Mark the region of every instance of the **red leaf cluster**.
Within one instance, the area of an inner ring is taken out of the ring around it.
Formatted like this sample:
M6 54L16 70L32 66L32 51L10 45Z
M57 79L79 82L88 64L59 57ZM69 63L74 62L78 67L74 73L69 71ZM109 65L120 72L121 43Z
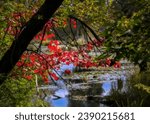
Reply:
M51 71L54 69L58 70L62 62L68 65L72 63L75 66L80 66L85 68L89 68L94 66L96 67L100 65L101 66L106 67L111 65L111 59L107 58L106 60L98 62L94 61L93 57L89 55L89 51L90 52L94 49L95 45L97 47L103 46L102 45L104 41L104 38L101 38L99 41L95 39L92 41L87 42L85 45L81 46L80 47L78 51L76 50L70 49L72 50L66 50L61 48L61 42L58 40L53 32L50 32L50 29L55 26L56 27L58 26L57 23L53 23L51 19L45 26L45 28L47 28L45 35L43 37L43 31L42 31L34 37L34 41L46 41L48 42L47 49L48 52L46 53L33 53L25 52L21 58L19 62L18 60L17 67L19 68L23 68L22 74L25 79L30 80L32 79L32 75L30 74L29 76L28 72L31 72L32 74L36 74L41 76L44 82L47 83L49 82L48 77L49 74L55 81L59 80L59 76ZM76 29L77 27L77 21L73 19L70 20L70 21L73 28ZM118 62L115 62L114 67L116 68L120 68L121 66L122 65ZM63 72L66 74L71 74L71 70L67 69ZM14 14L15 18L19 20L20 16L19 14ZM10 25L8 28L8 31L12 31L12 27ZM63 21L65 22L63 23L66 27L67 24L67 21ZM55 17L54 21L56 22L58 21Z

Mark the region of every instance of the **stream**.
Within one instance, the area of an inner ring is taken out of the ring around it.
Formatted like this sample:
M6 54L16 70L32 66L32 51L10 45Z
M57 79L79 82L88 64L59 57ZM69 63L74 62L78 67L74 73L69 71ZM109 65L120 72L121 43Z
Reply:
M120 69L109 68L105 69L99 69L82 71L74 74L70 76L64 76L64 80L58 80L57 82L57 86L53 85L50 85L48 89L49 90L51 91L51 94L47 94L46 98L45 96L45 101L49 102L49 106L56 107L102 107L113 106L113 101L107 101L107 97L111 96L112 91L115 90L121 93L127 92L128 91L127 84L129 78L133 75L135 71L134 68L135 68L132 64L124 63ZM65 85L65 82L70 82L69 85Z

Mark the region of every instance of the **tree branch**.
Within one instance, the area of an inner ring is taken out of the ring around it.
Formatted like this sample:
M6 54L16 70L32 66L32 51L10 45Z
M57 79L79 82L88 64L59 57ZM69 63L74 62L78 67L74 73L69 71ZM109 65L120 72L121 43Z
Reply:
M0 84L2 84L7 77L7 76L11 71L18 61L23 53L26 49L30 42L39 31L41 31L46 22L50 19L56 10L57 10L64 0L45 0L45 1L38 11L38 12L33 15L32 17L27 23L24 27L23 29L17 38L17 39L14 40L11 46L4 55L0 61L0 74L4 75L2 77L4 78L0 78Z

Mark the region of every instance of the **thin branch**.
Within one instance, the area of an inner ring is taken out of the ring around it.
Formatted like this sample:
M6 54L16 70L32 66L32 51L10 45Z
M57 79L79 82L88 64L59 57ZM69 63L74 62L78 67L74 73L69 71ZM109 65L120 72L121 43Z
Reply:
M42 44L44 37L46 33L46 30L47 26L45 26L43 32L42 38L38 47L37 51L38 53L41 49Z
M69 17L74 19L78 21L88 29L99 42L100 40L99 36L89 27L89 26L79 19L71 15L69 15Z

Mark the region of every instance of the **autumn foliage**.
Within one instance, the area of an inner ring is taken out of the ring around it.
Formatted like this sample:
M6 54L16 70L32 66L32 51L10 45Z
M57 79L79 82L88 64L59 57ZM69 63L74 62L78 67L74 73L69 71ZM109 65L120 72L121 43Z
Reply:
M85 68L96 67L100 66L105 67L109 67L111 64L111 59L108 58L102 62L101 60L95 61L94 62L94 57L88 54L95 48L95 46L100 48L103 44L105 38L101 38L100 41L93 39L92 41L88 41L82 45L78 46L78 49L72 49L68 50L63 47L62 48L63 44L60 40L59 41L55 33L51 31L54 27L60 28L58 27L60 26L56 23L57 19L53 18L47 23L45 25L42 31L37 34L34 38L32 42L36 48L36 50L31 49L27 49L27 51L23 54L21 58L16 65L18 69L22 69L22 77L27 78L25 79L31 80L34 73L35 74L40 75L44 81L44 82L48 83L49 82L48 78L48 74L53 80L59 80L60 77L55 73L53 73L53 69L54 70L58 71L62 63L68 65L72 63L75 67L79 66ZM24 23L19 21L22 17L23 16L19 13L15 13L13 14L14 20L8 21L8 26L6 30L12 35L17 36L17 35L21 30L21 28L14 28L15 26L19 26L21 27ZM77 26L77 21L74 19L70 19L70 23L73 29L76 30L78 25ZM119 62L116 62L112 65L116 68L120 68L120 66L121 66ZM66 20L62 23L64 27L65 27L70 24ZM63 72L66 74L70 74L73 73L69 70L67 69ZM47 49L44 52L41 47L43 44L47 44L43 46ZM35 45L40 44L39 47ZM16 23L14 23L15 21L16 19Z

